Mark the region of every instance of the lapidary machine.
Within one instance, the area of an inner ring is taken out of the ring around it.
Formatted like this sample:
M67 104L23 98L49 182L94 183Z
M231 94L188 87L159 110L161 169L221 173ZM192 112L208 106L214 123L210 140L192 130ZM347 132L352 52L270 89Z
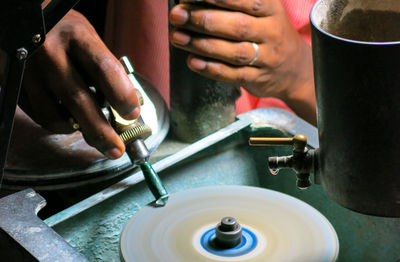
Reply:
M151 154L149 165L159 177L149 181L149 176L137 166L143 163L132 161L132 155L113 161L107 160L85 144L79 132L67 136L48 134L32 122L20 121L25 116L18 110L6 165L6 156L23 65L33 50L43 42L47 30L73 6L73 1L55 1L51 9L41 10L41 1L10 1L3 2L10 11L0 10L1 49L9 56L7 82L1 86L0 110L3 174L0 204L0 261L243 261L296 261L300 262L345 261L400 261L400 146L398 139L400 116L400 38L394 23L400 24L400 7L397 0L375 1L321 0L316 3L311 14L315 82L318 108L318 129L289 112L272 108L257 109L237 116L222 127L215 123L221 115L232 111L230 100L204 100L211 110L222 105L229 109L208 112L209 134L192 142L183 142L178 138L185 132L172 112L172 126L168 136L169 119L167 107L149 82L127 70L143 94L143 115L138 126L148 123L154 133L143 141ZM25 30L26 34L17 37L9 32L25 28L27 19L34 21L53 21L41 31ZM172 50L171 59L180 59L181 55ZM173 70L172 74L183 74L180 70ZM136 139L146 138L134 133ZM197 133L190 130L191 138ZM38 11L39 20L33 14ZM170 66L180 65L173 61ZM171 85L183 83L173 81Z

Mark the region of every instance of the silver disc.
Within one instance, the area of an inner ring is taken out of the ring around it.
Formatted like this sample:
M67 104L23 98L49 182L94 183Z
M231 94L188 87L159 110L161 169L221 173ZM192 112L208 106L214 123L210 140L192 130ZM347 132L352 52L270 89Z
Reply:
M299 200L285 194L270 190L260 188L244 186L215 186L198 188L172 194L166 207L158 208L149 205L144 207L129 220L122 231L120 244L121 260L128 262L138 262L149 261L153 262L224 261L278 261L315 262L336 261L338 255L339 245L335 230L326 218L314 208ZM255 243L251 250L245 254L225 256L211 252L203 244L204 236L213 229L222 218L229 216L236 218L243 228L252 234Z

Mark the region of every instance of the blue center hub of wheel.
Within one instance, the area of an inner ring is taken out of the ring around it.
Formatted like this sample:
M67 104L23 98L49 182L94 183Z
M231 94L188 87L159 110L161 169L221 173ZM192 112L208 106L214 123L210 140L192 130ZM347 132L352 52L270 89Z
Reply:
M253 251L257 244L257 238L254 233L247 229L242 226L242 239L240 244L234 248L230 248L226 249L218 248L215 242L216 234L215 232L216 228L213 228L205 232L200 239L202 247L207 251L215 255L226 257L232 257L241 256Z

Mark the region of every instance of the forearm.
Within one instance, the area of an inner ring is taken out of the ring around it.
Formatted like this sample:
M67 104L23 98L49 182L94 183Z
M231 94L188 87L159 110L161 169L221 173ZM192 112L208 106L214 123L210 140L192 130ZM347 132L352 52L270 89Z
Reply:
M289 98L285 101L290 108L294 110L298 116L302 118L311 124L315 126L317 125L316 112L316 103L315 96L314 85L307 85L309 86L304 86L304 88L300 90L296 93L293 93L291 98Z
M310 46L307 43L303 42L302 46L299 50L300 54L298 57L299 62L295 63L298 67L293 69L293 70L297 71L298 74L295 81L291 83L291 87L286 88L287 92L286 91L285 97L282 98L291 109L299 116L308 122L316 126L317 122L316 115L316 102L314 82L313 69L312 54Z

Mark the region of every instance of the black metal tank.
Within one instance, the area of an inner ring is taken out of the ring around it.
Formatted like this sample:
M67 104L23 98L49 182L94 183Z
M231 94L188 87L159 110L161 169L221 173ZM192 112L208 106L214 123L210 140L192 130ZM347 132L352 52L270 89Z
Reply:
M328 195L343 206L356 211L372 215L400 217L400 47L400 6L398 0L384 1L318 0L311 13L312 40L317 103L319 140L320 144L317 172Z

